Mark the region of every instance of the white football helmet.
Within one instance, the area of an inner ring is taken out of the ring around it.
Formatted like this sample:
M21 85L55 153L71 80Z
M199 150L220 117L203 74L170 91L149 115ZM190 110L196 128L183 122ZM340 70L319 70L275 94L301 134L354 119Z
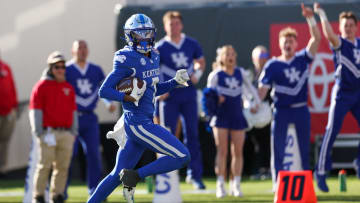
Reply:
M124 32L126 40L129 46L131 46L137 51L141 53L147 53L151 51L154 45L155 40L156 30L155 26L151 19L147 16L143 14L134 14L127 20L124 26Z

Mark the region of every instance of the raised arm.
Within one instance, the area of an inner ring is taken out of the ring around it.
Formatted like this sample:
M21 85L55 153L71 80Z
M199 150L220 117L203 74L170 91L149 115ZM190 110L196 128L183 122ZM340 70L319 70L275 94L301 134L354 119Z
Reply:
M307 7L305 7L303 3L301 4L302 10L302 15L306 18L309 28L311 37L309 41L306 49L308 50L313 57L316 53L320 44L321 36L319 29L318 29L316 21L314 17L314 14L311 8Z
M324 10L321 8L319 3L314 3L314 12L318 14L320 18L323 32L328 41L329 41L334 48L338 48L340 44L340 40L339 38L334 32L329 22L328 21L327 16Z

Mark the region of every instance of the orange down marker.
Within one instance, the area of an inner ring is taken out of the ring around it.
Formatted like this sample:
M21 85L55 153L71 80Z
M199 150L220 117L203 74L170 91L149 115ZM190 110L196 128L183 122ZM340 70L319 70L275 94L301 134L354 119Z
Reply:
M274 199L274 203L316 203L317 201L313 185L312 177L312 173L309 169L305 171L280 171L278 175L276 192Z

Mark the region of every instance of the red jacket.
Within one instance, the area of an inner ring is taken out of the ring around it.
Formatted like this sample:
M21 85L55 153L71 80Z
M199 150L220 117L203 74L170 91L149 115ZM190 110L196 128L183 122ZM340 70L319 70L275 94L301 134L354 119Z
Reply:
M3 116L9 114L13 108L17 107L18 103L16 90L13 78L12 73L9 66L7 64L0 60L0 115Z
M54 80L48 80L44 79L37 82L32 91L30 101L30 109L41 110L43 114L43 118L42 123L43 127L61 127L70 128L73 123L73 114L76 109L75 92L72 86L67 82L57 82Z

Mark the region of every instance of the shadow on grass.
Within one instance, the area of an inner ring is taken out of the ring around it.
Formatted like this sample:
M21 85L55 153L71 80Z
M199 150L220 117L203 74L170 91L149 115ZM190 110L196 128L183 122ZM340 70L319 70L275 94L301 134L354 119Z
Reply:
M0 180L0 188L5 189L24 188L25 182L24 180Z

